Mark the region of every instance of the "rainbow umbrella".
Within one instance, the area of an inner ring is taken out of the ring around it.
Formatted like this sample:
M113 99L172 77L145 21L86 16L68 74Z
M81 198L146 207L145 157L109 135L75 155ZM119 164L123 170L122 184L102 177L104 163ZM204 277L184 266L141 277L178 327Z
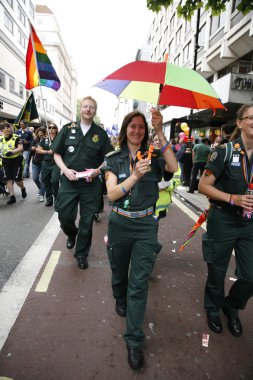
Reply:
M139 100L158 105L169 105L185 107L195 109L206 109L210 108L215 109L219 108L226 109L221 102L218 95L210 84L198 73L190 68L180 67L167 62L134 61L122 67L106 77L101 81L95 84L94 86L107 91L121 98Z
M191 230L188 235L184 243L183 243L179 249L179 253L180 252L184 249L191 239L195 234L198 229L206 220L208 212L208 209L207 209L203 211L196 223Z

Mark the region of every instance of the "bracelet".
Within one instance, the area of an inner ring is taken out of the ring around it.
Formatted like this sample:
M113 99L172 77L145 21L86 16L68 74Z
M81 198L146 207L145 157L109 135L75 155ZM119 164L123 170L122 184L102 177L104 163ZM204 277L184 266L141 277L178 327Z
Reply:
M129 193L121 183L121 188L124 193L127 194Z
M165 144L166 145L161 148L162 153L166 152L171 146L172 145L168 142Z
M232 198L233 197L232 193L230 196L229 203L231 206L234 206L234 202Z

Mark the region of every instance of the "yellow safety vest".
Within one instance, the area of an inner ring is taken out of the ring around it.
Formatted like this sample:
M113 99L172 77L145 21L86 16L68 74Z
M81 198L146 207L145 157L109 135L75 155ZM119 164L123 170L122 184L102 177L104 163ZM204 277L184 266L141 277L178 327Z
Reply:
M14 134L13 134L11 139L7 141L6 140L4 136L0 136L0 151L3 158L7 158L10 159L15 158L21 155L21 153L19 152L13 155L7 157L4 155L8 152L7 151L13 150L16 148L15 145L16 140L20 138L18 135Z

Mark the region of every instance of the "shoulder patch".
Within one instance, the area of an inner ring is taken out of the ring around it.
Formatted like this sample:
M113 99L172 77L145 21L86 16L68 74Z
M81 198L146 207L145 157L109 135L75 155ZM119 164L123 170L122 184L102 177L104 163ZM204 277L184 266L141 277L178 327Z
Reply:
M107 158L120 153L121 152L121 148L118 149L114 151L112 151L105 155L106 158L107 156Z

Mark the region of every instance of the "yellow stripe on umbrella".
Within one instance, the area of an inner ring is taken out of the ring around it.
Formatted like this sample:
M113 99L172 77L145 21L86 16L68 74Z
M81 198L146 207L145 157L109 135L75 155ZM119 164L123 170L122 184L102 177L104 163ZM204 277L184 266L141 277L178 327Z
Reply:
M191 239L195 234L199 227L206 221L207 217L207 216L209 209L207 209L203 211L196 223L191 230L188 235L186 240L185 241L181 246L179 249L179 253L180 252L184 249Z

